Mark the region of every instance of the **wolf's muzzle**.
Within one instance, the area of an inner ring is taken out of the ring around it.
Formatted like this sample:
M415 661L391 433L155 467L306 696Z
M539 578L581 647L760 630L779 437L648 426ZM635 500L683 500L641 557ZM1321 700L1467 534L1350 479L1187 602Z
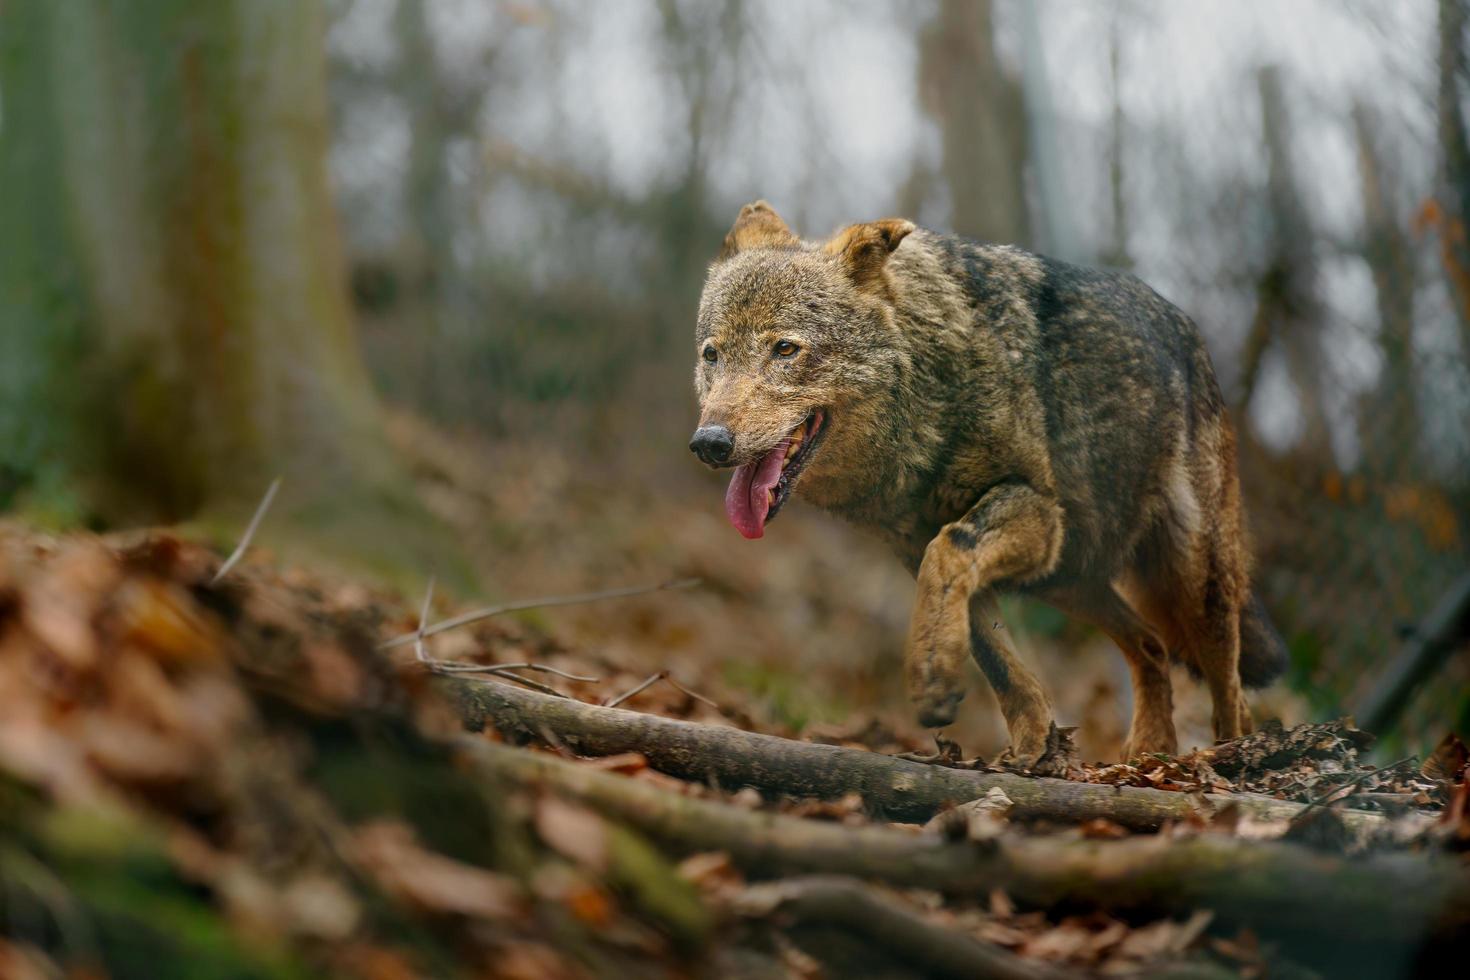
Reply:
M697 429L693 435L689 448L705 463L712 466L719 466L728 463L734 448L734 436L727 428L717 425L706 425Z

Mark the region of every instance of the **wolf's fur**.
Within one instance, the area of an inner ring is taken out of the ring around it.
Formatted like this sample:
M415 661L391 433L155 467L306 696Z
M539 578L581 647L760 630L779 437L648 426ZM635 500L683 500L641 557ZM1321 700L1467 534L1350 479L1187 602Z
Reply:
M1250 588L1232 428L1205 348L1188 317L1133 276L1081 268L1021 251L923 231L900 219L853 225L826 242L801 242L764 201L744 207L707 279L698 315L697 350L716 347L717 362L696 361L702 424L725 425L735 436L733 464L768 452L818 407L829 413L828 433L799 479L802 497L884 537L917 578L918 592L904 659L911 695L925 725L947 725L963 696L962 661L972 655L998 695L1017 756L1032 760L1042 751L1051 718L1048 696L991 624L997 592L1032 594L1108 632L1128 659L1136 689L1128 755L1176 750L1168 662L1180 659L1209 684L1217 738L1234 737L1251 726L1240 683L1266 684L1285 668L1281 644ZM800 345L797 357L773 358L771 348L781 338Z

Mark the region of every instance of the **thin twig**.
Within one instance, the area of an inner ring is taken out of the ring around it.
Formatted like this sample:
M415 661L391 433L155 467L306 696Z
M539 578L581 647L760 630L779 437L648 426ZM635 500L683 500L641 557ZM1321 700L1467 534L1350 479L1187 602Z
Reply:
M552 687L510 672L501 672L492 669L488 669L481 674L489 674L495 677L514 682L541 693L561 698L569 697ZM431 672L438 673L447 673L430 662L428 666ZM480 680L490 680L482 676L469 679Z
M564 741L560 738L546 725L539 725L538 732L547 745L551 747L557 754L565 758L572 759L576 758L575 753L568 749Z
M441 673L461 673L496 672L516 670L531 670L555 675L570 680L591 683L599 683L600 678L574 674L548 666L526 662L518 663L485 665L479 664L465 664L435 661L435 668Z
M1306 816L1319 806L1336 804L1350 797L1354 789L1371 777L1385 775L1414 760L1412 756L1385 767L1363 771L1348 781L1330 788L1326 792L1309 802L1306 807L1292 818L1292 825L1300 824Z
M585 603L607 599L629 597L660 591L692 587L701 583L697 577L644 586L613 589L596 592L537 598L481 608L435 624L422 631L422 636L426 637L496 616L524 610ZM378 649L388 649L412 643L418 637L419 633L408 633L381 643Z
M666 673L663 679L679 691L689 697L707 705L712 708L718 711L723 711L716 702L686 687L675 680L671 674Z
M429 662L425 640L425 632L435 585L435 576L431 575L429 579L421 610L417 632L414 645L417 659L422 662Z
M615 707L645 690L660 680L668 677L668 670L662 670L649 677L629 691L614 699L605 703L604 707Z
M209 583L215 586L240 561L248 548L262 520L272 503L281 484L281 476L272 481L247 526L242 537L234 551L219 569Z

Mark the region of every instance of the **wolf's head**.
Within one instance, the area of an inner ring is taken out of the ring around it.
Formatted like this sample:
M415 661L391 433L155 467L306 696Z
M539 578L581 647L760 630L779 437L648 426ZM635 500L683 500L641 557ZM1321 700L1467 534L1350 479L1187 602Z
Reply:
M801 478L804 494L820 501L835 499L839 484L850 482L869 454L864 443L893 388L896 364L906 358L894 332L893 289L886 267L890 255L915 226L897 218L849 226L825 242L802 242L767 203L760 201L743 207L708 275L700 304L696 334L696 387L702 415L689 447L708 465L736 467L725 501L731 523L747 538L758 538Z

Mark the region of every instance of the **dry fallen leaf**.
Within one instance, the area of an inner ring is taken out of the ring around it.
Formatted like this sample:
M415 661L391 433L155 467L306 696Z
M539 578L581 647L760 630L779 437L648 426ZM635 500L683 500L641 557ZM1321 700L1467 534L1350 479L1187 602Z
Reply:
M1445 735L1422 766L1421 773L1425 778L1432 780L1461 780L1466 778L1467 765L1470 765L1470 750L1456 734L1452 732Z
M224 639L192 597L179 586L153 578L134 578L124 581L113 593L111 615L122 646L143 650L167 666L220 661L224 651Z
M989 895L989 906L991 914L997 918L1004 919L1009 918L1015 914L1015 905L1007 893L1002 888L993 888Z
M936 815L923 827L927 831L939 833L952 840L967 839L975 841L990 840L1003 833L1007 825L1007 814L1014 804L1001 788L993 786L984 797L961 804Z
M1098 817L1083 823L1079 829L1083 837L1091 839L1118 839L1129 836L1129 831L1119 824L1106 818Z
M395 821L381 821L363 826L353 833L350 849L351 856L369 872L387 892L430 912L451 913L490 919L512 917L520 911L520 890L511 879L431 852L416 844L411 827Z
M607 827L602 818L588 809L569 803L554 795L544 795L536 801L534 820L536 831L544 842L570 860L599 874L606 872L608 861Z
M744 879L727 853L720 851L694 853L682 861L676 866L679 875L702 889L740 883Z
M1027 940L1020 949L1020 953L1024 956L1056 962L1070 960L1076 957L1087 948L1092 938L1092 931L1073 920L1068 920L1043 932L1039 935Z
M648 768L648 760L641 752L627 752L588 760L585 764L592 768L625 774L637 773Z

